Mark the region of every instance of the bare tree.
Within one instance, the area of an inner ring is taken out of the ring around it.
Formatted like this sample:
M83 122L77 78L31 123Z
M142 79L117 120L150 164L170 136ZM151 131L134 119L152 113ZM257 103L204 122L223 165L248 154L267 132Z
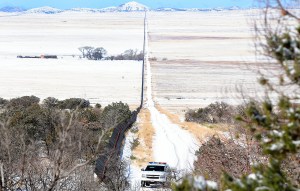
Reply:
M112 191L123 191L128 189L129 188L129 184L128 179L129 181L129 175L128 173L126 174L127 169L128 165L125 161L123 161L118 157L120 156L113 156L108 162L106 169L105 178L104 176L103 182L105 183L107 190Z
M25 140L26 130L22 129L9 128L9 118L6 123L0 123L0 150L1 154L0 159L1 188L5 190L17 189L18 188L30 190L49 190L49 191L66 189L67 190L78 190L76 186L77 184L75 180L85 178L81 175L88 173L90 177L93 177L93 169L87 169L97 157L100 151L100 149L104 136L109 129L96 133L97 138L94 142L95 148L93 148L91 152L85 152L89 149L82 146L87 145L86 141L91 138L85 139L83 138L86 131L77 119L78 117L76 112L64 112L59 114L59 125L56 126L57 138L56 143L51 146L50 153L46 152L46 145L44 141ZM71 189L72 186L76 188Z
M90 46L86 46L78 48L79 50L82 54L83 58L85 58L92 59L92 55L95 48Z

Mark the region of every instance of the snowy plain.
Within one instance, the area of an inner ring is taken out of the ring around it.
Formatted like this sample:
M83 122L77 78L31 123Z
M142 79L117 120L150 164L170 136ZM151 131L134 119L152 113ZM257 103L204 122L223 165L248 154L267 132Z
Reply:
M119 54L128 49L137 49L141 50L143 46L143 13L86 13L66 12L57 14L29 14L15 15L11 13L0 13L0 97L8 99L21 96L30 95L35 95L43 99L50 96L60 99L64 99L72 97L78 97L88 99L93 103L99 103L106 105L112 102L121 101L127 103L134 109L137 107L140 101L141 79L141 74L142 66L141 62L131 61L90 61L83 59L79 59L81 52L77 49L83 46L104 47L108 52L108 54ZM18 55L27 56L38 56L47 54L57 55L58 59L53 60L33 59L21 59L17 58Z
M255 54L255 38L254 22L260 23L261 19L261 10L251 9L253 10L210 11L206 12L150 12L148 16L149 18L149 55L152 66L153 78L153 89L154 101L158 103L164 108L183 117L185 112L189 109L193 109L206 106L217 101L222 101L231 104L239 104L250 98L254 98L258 99L264 96L264 91L258 83L258 70L270 71L274 71L274 66L266 62L266 58Z
M103 47L107 50L109 54L119 54L128 49L142 49L143 45L143 13L97 13L65 12L56 14L24 14L13 16L9 13L0 13L0 21L1 25L0 30L0 56L3 57L22 55L31 55L52 54L69 56L74 55L80 55L78 48L84 46Z
M34 95L42 99L42 100L50 96L59 99L65 99L73 97L77 97L87 99L93 104L98 103L105 105L115 102L121 101L128 104L134 108L140 103L141 79L141 69L142 63L135 61L94 61L66 59L51 60L31 59L0 59L0 97L8 99L28 95Z

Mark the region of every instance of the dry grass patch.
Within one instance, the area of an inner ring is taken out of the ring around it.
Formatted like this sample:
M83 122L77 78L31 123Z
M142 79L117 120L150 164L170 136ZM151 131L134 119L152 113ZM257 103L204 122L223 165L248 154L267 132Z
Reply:
M148 109L142 109L138 117L139 119L138 126L139 128L137 134L140 143L132 152L135 159L133 162L136 166L140 167L144 167L149 161L153 161L153 157L152 144L153 138L155 131L152 125L151 120L151 115Z
M235 128L235 126L233 125L228 124L224 123L207 123L203 124L203 125L211 129L213 129L219 132L229 132Z
M171 121L173 123L178 125L184 129L187 130L193 134L200 143L208 139L206 138L212 136L219 133L217 131L200 124L192 122L182 122L179 117L178 115L171 113L165 109L160 106L161 105L156 104L156 107L161 113L166 115Z

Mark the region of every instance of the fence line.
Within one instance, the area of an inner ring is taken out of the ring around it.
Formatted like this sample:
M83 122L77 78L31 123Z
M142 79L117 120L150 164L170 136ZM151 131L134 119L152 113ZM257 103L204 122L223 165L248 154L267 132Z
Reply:
M145 58L146 44L145 44L147 32L146 29L146 24L147 14L145 10L144 25L144 42L143 51L144 57L142 67L142 79L141 98L141 102L139 107L134 111L133 111L130 119L126 121L121 123L114 128L113 133L106 148L106 154L100 155L98 159L96 161L95 173L101 181L102 180L106 177L105 176L106 168L111 159L115 156L120 155L120 149L121 151L123 141L125 137L125 133L129 130L136 121L138 115L143 106L144 94L144 80Z
M147 13L145 10L144 23L144 37L143 42L144 40L143 47L143 54L144 56L142 66L142 80L141 95L141 99L140 108L142 108L144 99L144 81L145 77L144 79L145 69L145 64L146 48L146 37L147 33L146 28L147 17Z
M95 174L97 174L97 175L100 180L104 178L105 174L106 168L110 159L117 155L119 155L121 150L123 141L125 137L125 133L126 133L128 129L130 129L135 122L136 122L137 116L141 108L140 106L138 109L132 112L131 118L126 121L121 123L114 128L112 136L111 136L106 148L106 154L101 155L96 161Z

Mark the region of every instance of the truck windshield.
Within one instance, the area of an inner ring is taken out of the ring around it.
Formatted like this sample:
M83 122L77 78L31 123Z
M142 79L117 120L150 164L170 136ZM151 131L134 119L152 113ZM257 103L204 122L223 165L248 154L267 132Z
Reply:
M145 170L146 171L164 171L165 167L164 166L160 166L148 165Z

